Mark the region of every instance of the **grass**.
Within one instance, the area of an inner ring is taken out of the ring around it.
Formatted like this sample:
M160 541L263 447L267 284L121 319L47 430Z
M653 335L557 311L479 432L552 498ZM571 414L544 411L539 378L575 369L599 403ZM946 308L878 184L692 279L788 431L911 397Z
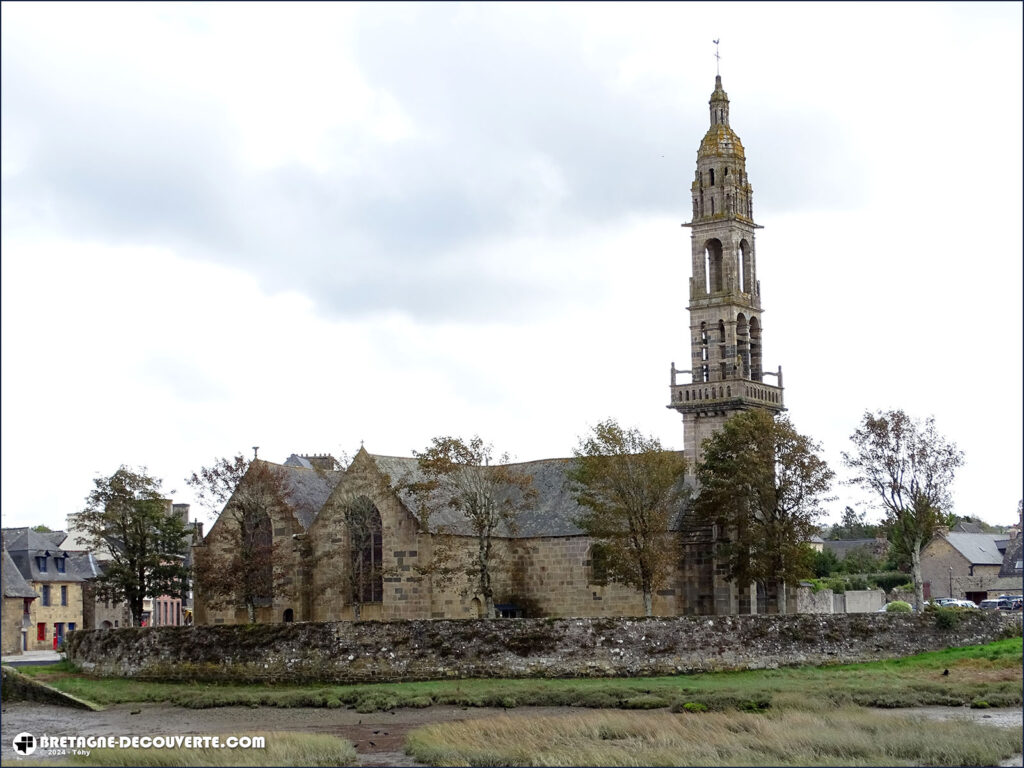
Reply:
M72 756L66 765L79 766L232 766L342 766L356 765L358 761L355 749L350 742L331 735L284 732L271 732L242 735L266 737L264 749L178 749L93 749L88 756Z
M597 708L650 709L665 707L715 710L734 709L757 711L778 708L812 710L854 705L890 708L934 705L1017 706L1022 704L1022 638L1014 637L988 644L927 653L895 660L846 665L694 674L655 678L535 679L480 679L348 686L338 685L242 685L150 682L126 679L86 677L67 664L21 668L23 672L77 696L104 705L144 701L163 702L191 708L242 706L353 708L365 712L443 704L470 707L572 706Z
M603 712L543 717L499 717L423 726L408 733L407 752L419 761L438 766L552 766L579 765L624 766L733 765L758 766L925 765L944 766L992 766L1022 751L1021 732L959 720L940 722L888 715L857 708L842 708L823 713L793 711L764 714L728 713L687 714Z

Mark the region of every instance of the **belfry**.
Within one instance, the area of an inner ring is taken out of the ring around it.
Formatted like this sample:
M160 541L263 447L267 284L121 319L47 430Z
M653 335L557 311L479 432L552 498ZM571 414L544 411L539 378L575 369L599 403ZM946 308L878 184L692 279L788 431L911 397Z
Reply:
M689 303L691 354L689 370L680 370L672 363L669 407L680 412L684 422L684 447L692 472L701 457L701 443L738 411L758 408L776 412L784 411L781 366L775 371L764 371L762 355L763 327L760 282L757 277L755 230L761 228L753 219L753 192L746 173L744 148L729 123L729 100L718 75L710 101L710 126L697 152L697 167L692 187L692 221L682 225L691 229L692 255L692 275L689 285ZM687 373L692 377L689 384L678 379ZM775 377L775 384L767 384L764 377Z

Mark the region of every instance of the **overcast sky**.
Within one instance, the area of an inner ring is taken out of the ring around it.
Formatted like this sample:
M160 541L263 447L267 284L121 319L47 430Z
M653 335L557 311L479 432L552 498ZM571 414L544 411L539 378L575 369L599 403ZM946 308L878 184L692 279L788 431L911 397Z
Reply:
M670 363L688 364L689 192L715 74L713 39L721 38L721 72L754 191L766 369L783 368L787 407L796 427L820 441L835 470L865 409L902 408L936 423L967 455L955 486L956 511L1001 524L1013 523L1022 489L1022 7L1020 3L722 4L112 4L4 2L2 12L2 508L3 526L66 525L98 477L125 465L148 467L177 501L193 501L183 478L216 458L242 452L278 462L296 453L409 455L440 434L480 435L521 461L568 455L589 426L610 416L682 448L682 419L668 409ZM839 485L832 517L864 497Z

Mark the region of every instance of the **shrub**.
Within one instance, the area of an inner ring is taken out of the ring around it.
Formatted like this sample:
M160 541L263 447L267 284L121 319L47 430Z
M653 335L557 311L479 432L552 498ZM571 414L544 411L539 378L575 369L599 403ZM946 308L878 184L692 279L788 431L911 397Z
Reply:
M888 603L886 606L886 612L897 613L910 613L912 609L909 603L900 600L896 600Z
M874 585L886 592L889 592L896 588L912 588L912 585L908 582L907 575L896 570L895 572L886 572L875 574L869 577L869 581Z
M962 609L952 607L948 608L940 606L935 606L933 611L935 618L935 623L937 628L945 630L952 630L959 626L962 618Z

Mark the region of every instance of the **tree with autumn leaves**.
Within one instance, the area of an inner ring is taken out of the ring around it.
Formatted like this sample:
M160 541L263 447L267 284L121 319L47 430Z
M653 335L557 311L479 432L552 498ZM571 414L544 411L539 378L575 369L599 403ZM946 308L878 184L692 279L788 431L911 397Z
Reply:
M667 581L680 556L676 538L669 533L689 490L682 484L687 462L681 453L663 450L658 438L644 435L636 428L623 428L612 418L594 426L590 434L580 439L568 477L583 511L574 522L594 540L610 579L638 589L642 594L645 616L653 615L653 596Z
M714 524L720 532L716 545L718 555L726 566L730 580L740 584L760 583L777 585L778 612L786 613L785 588L810 575L808 543L817 530L816 525L835 474L820 456L821 447L809 438L797 432L787 418L759 410L750 410L733 416L703 444L703 458L697 469L700 490L692 507L697 519L706 524Z
M950 525L952 507L951 486L957 470L963 464L964 455L954 443L938 432L933 416L923 420L911 418L901 409L864 414L860 425L851 437L855 450L843 454L844 462L855 474L852 482L870 492L885 514L883 526L895 551L909 562L915 593L915 608L921 610L924 604L923 582L921 574L921 549L936 533L939 527Z
M469 582L469 590L483 598L485 618L493 618L495 614L493 574L500 560L494 546L494 537L514 535L518 514L533 507L537 495L529 476L508 465L510 458L508 454L497 455L492 445L476 435L468 441L458 437L445 436L433 438L430 445L422 452L413 451L424 479L408 486L409 491L419 497L422 512L426 519L444 506L458 511L464 518L476 543L475 553L464 566L463 571Z
M287 509L288 477L278 466L256 459L250 461L240 454L231 459L221 458L185 480L195 490L198 501L218 515L229 541L227 546L214 550L208 546L195 551L196 588L210 607L235 607L245 609L249 624L256 621L256 609L286 587L280 553L274 551L272 521L277 514Z

